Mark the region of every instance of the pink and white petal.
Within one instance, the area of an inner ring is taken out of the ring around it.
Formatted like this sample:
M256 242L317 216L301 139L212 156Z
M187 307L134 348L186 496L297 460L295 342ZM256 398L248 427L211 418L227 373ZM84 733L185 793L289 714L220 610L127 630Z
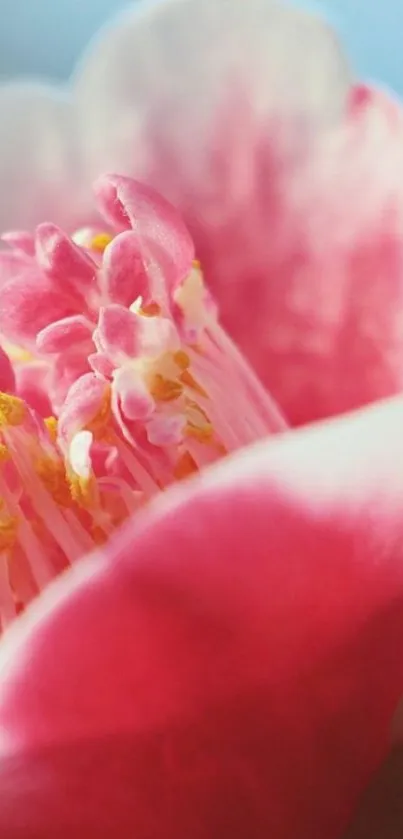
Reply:
M108 300L128 307L140 296L144 302L148 302L150 289L148 276L145 269L137 236L131 231L126 231L114 238L110 244L106 247L103 255L102 266L99 273L99 281L102 289Z
M101 352L105 352L118 367L122 363L129 358L134 358L140 353L141 345L142 318L123 306L116 304L112 304L100 310L98 324L96 332L96 343Z
M252 101L258 118L284 116L311 125L332 123L342 113L349 77L347 66L333 34L323 21L306 12L274 0L224 0L219 5L213 0L167 0L167 2L132 7L96 37L77 69L74 81L76 95L86 129L88 162L96 176L100 171L116 171L128 174L152 174L160 162L155 152L165 152L165 163L174 165L171 179L167 166L162 170L163 182L154 186L163 188L170 183L178 198L184 198L182 188L186 179L201 186L200 178L205 177L212 162L211 147L215 125L236 86ZM162 130L159 149L155 148L157 127ZM178 183L178 167L183 167L183 179ZM213 186L210 173L206 187L210 191ZM244 129L240 120L237 133Z
M122 367L115 372L113 379L113 388L117 397L119 406L119 419L122 411L124 419L131 420L143 420L150 416L156 406L154 400L145 386L141 378L129 367Z
M100 352L95 352L88 355L88 362L90 367L94 372L107 379L111 378L114 371L114 365L106 353Z
M29 276L30 272L37 272L35 264L31 257L16 250L0 249L0 286L3 286L4 284L21 276Z
M51 323L38 333L36 340L36 347L39 352L50 353L66 352L68 350L75 349L81 344L91 342L91 336L95 326L84 315L74 315Z
M289 839L339 839L361 790L388 748L388 725L403 688L403 436L403 400L397 399L303 432L293 432L238 454L196 480L163 495L119 535L106 553L97 555L54 584L4 639L0 651L0 829L8 839L28 834L50 839L57 823L60 839L85 831L89 839L100 836L109 824L123 836L163 834L170 839L235 835Z
M16 253L33 257L35 254L35 238L32 232L20 230L11 230L4 232L0 239L10 246Z
M36 258L39 265L44 271L56 281L61 281L69 286L88 287L94 280L96 272L96 265L87 253L79 247L58 227L54 223L45 222L38 225L35 234L35 242Z
M87 220L92 205L89 184L83 173L78 125L74 106L62 89L37 83L14 83L0 86L0 232L15 228L31 230L41 221L50 220L70 230Z
M52 322L75 314L77 309L77 303L75 299L65 294L48 278L40 273L39 269L34 265L19 273L16 279L10 280L0 287L0 330L9 340L20 342L24 346L33 345L38 333Z
M96 377L95 373L89 372L76 379L68 391L65 402L61 407L59 416L58 429L60 440L65 443L69 443L74 435L80 431L88 428L96 419L105 405L108 401L109 391L109 384Z
M171 0L138 8L99 38L77 76L76 91L90 139L87 151L96 168L117 168L157 186L182 212L191 231L209 283L219 304L223 322L293 423L344 411L401 389L403 379L401 323L403 133L401 112L391 99L364 86L348 91L347 71L331 32L316 18L269 0L229 1Z
M78 351L73 351L69 353L62 353L56 357L51 369L51 373L48 384L48 391L54 411L57 415L64 404L66 398L72 385L82 376L88 373L89 366L86 352L82 352L82 347L78 347Z
M168 288L173 288L190 273L195 255L193 242L189 232L178 210L158 192L149 186L126 176L109 174L101 176L95 183L94 190L99 208L108 222L119 229L131 227L137 238L138 250L151 278L156 282L160 272Z

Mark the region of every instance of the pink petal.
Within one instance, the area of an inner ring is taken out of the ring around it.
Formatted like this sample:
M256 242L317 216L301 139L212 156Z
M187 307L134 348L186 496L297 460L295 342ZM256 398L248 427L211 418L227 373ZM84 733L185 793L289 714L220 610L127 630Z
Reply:
M139 346L141 327L141 320L139 316L120 305L114 304L103 308L100 312L96 338L101 350L107 353L116 364L123 363L127 357L136 357L139 351Z
M218 4L213 0L167 0L162 4L135 7L102 32L90 47L76 74L75 83L77 99L86 129L88 163L95 177L102 171L119 171L142 177L158 166L166 184L171 184L171 198L183 197L184 180L191 189L188 198L191 205L194 185L212 192L215 171L209 168L213 163L211 144L215 122L235 84L242 84L246 97L259 107L261 122L277 113L301 117L316 125L331 122L340 115L343 108L348 79L347 67L332 32L319 18L281 3L237 0ZM155 148L155 130L163 128L159 149ZM237 131L242 133L241 120Z
M81 315L73 315L50 324L37 334L36 347L39 352L52 353L67 351L77 347L77 345L90 340L94 327L88 319Z
M19 231L8 231L3 234L1 238L5 242L18 252L32 257L35 255L35 239L31 232L17 230Z
M50 223L42 223L37 227L35 235L36 255L39 266L50 276L55 279L64 281L68 287L79 285L90 286L94 279L96 272L96 266L90 257L80 248L59 228L55 225Z
M149 282L141 256L141 249L136 235L131 231L127 231L116 237L106 248L104 252L102 266L100 273L100 280L103 290L111 302L129 306L140 296L144 302L148 300L149 294Z
M86 356L82 351L82 347L79 347L76 353L73 348L70 353L62 353L57 356L52 366L51 373L48 385L50 396L54 411L59 412L64 403L68 393L73 384L82 376L88 372L88 365Z
M77 305L75 300L65 295L47 278L39 273L39 269L30 268L17 278L6 283L0 288L0 331L11 340L20 341L24 344L31 343L35 340L37 334L52 322L75 314Z
M161 835L174 839L220 836L293 839L339 839L362 787L388 748L388 726L403 686L403 436L403 400L396 400L305 432L295 432L243 452L192 483L163 496L117 538L106 556L96 556L54 585L4 640L0 652L0 718L2 729L0 775L0 829L7 839L27 835L50 839L56 823L60 839L82 832L91 839L112 828L122 837Z
M26 275L36 269L32 259L27 257L27 255L22 253L17 250L0 250L0 285L4 285L5 283L22 275Z
M113 386L119 400L119 406L125 418L129 420L142 420L147 418L152 412L155 406L153 399L143 383L134 370L127 368L121 368L115 373Z
M91 368L95 373L99 373L102 377L106 378L110 378L112 376L114 369L114 365L108 356L108 355L102 352L97 352L89 355L88 358L88 362Z
M317 19L283 4L251 0L228 3L213 0L170 0L139 9L99 37L77 79L77 95L86 123L94 169L116 167L157 187L181 210L194 238L196 249L228 330L248 357L292 423L340 412L400 390L403 382L402 275L402 242L403 122L399 107L388 97L361 87L348 95L347 74L333 36Z
M61 409L59 416L58 430L61 440L69 442L76 433L84 429L89 423L95 419L103 405L108 389L108 385L103 381L96 377L94 373L90 372L83 375L76 381L72 385L67 395L66 400Z
M155 263L161 269L168 288L183 280L190 272L194 256L194 243L179 213L161 194L145 184L136 181L130 178L117 175L105 175L98 179L94 188L99 208L108 222L120 229L132 228L137 237L139 251L145 263Z
M79 139L79 130L75 108L62 89L48 85L21 82L0 86L0 232L16 228L30 230L45 219L51 219L56 223L70 230L84 221L91 208L90 189L83 172Z

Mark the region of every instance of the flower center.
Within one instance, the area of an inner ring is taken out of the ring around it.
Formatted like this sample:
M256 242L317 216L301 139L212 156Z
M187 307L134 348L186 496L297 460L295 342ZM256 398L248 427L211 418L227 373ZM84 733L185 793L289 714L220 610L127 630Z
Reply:
M147 215L139 224L135 209L144 207L144 188L123 178L126 192L118 207L114 193L112 209L130 220L129 228L120 233L81 231L70 240L59 229L42 225L36 235L35 266L9 330L3 320L0 325L7 341L18 339L42 367L40 382L50 395L53 416L41 418L36 405L34 372L31 402L16 394L0 393L0 614L2 628L56 575L100 544L106 543L119 526L174 481L186 478L225 455L286 427L281 414L237 348L219 324L216 305L206 287L187 232L167 203L147 189ZM16 336L14 327L30 293L43 296L38 316L40 328ZM57 286L69 302L62 315L42 321ZM21 363L19 353L12 354L15 368ZM38 280L38 261L43 271Z

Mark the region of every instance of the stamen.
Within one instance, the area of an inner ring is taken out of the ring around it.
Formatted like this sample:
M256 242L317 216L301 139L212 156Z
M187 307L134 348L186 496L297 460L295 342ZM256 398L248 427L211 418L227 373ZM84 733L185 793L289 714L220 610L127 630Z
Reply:
M107 219L133 228L118 235L85 227L70 239L53 225L41 225L36 234L41 266L46 268L47 283L41 285L50 299L43 298L36 337L42 365L47 365L52 414L42 421L34 408L16 395L0 392L0 621L2 628L56 575L97 546L105 543L129 516L135 515L149 500L176 480L185 480L228 453L287 427L280 411L219 322L217 308L205 284L200 263L195 259L190 236L172 208L149 189L128 180L114 176L99 193ZM30 328L27 344L32 349L32 324L26 316L28 295L40 293L31 287L20 297L24 315L16 320ZM22 353L12 353L12 363L20 364L25 352L22 339ZM58 379L68 382L64 393Z

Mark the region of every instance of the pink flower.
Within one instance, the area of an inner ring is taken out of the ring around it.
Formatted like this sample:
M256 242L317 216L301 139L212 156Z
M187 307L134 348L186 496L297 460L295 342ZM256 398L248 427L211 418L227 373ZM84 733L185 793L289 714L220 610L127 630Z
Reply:
M402 120L399 106L385 93L352 85L348 68L331 31L319 20L270 0L227 1L170 0L162 4L138 5L95 39L73 76L69 92L32 85L12 85L0 89L0 182L2 186L0 230L29 229L48 219L70 232L98 220L93 214L91 184L103 171L122 172L154 186L180 210L190 229L209 284L219 304L223 322L293 424L335 414L398 392L402 383L401 272L401 188L403 163Z
M388 752L391 720L403 690L402 437L403 402L400 396L300 431L287 430L289 424L338 413L401 390L400 218L401 114L397 104L368 87L352 85L331 33L316 19L270 0L170 0L127 15L99 39L75 76L73 97L62 99L37 88L0 90L0 170L7 249L0 253L0 331L5 340L0 360L0 615L5 632L0 645L0 834L4 839L118 835L124 839L230 837L290 839L340 839L363 788ZM96 174L95 203L88 183Z

